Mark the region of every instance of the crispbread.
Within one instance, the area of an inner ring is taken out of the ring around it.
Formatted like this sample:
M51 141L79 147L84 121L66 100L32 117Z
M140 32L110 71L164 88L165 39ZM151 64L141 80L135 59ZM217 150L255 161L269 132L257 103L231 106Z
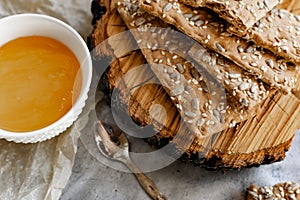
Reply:
M202 66L210 72L210 74L223 84L223 85L232 95L236 97L239 102L250 109L263 101L268 95L271 89L268 85L264 84L260 79L258 79L235 64L221 55L205 48L198 43L195 43L188 53L198 64Z
M267 49L268 49L276 54L281 56L287 60L297 64L300 64L300 16L295 15L286 10L280 9L272 9L265 17L260 20L251 28L245 32L241 31L237 31L234 26L229 26L227 30L230 32L247 39L253 41L257 44Z
M237 29L240 30L245 31L251 28L256 22L267 14L271 10L282 1L280 0L235 0L230 1L226 0L221 1L219 0L179 0L184 3L185 3L194 7L207 7L211 9L215 12L219 14L219 16L225 19Z
M290 93L296 82L297 81L299 68L295 65L286 61L282 58L277 56L271 52L258 46L253 43L232 35L226 31L227 22L221 19L212 12L205 8L192 8L181 3L165 0L156 1L146 0L140 0L141 8L147 12L162 19L166 22L174 25L181 31L198 41L198 42L228 58L250 73L257 76L271 86L280 89L286 93Z

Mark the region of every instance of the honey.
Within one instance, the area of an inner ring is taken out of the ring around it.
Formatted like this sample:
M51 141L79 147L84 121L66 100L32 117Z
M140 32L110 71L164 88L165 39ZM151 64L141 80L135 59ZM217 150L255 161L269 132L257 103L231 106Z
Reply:
M15 132L25 132L37 130L46 127L59 119L69 111L80 93L82 78L79 61L70 49L60 42L47 37L37 36L20 37L9 42L0 47L0 129Z

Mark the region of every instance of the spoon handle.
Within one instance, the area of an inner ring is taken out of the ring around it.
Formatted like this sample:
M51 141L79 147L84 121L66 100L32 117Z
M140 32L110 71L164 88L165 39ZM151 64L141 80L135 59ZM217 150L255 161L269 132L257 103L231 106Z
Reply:
M135 175L138 180L138 181L141 186L153 200L167 200L167 198L159 192L158 188L156 186L153 181L139 170L133 162L129 159L124 163L128 166L128 167Z

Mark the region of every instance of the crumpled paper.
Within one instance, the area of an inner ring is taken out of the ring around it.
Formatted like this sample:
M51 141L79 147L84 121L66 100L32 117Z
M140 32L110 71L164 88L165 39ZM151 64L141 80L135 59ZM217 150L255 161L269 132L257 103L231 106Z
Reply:
M64 133L59 136L48 141L36 144L17 144L8 142L4 140L0 140L0 200L11 199L26 200L39 199L54 200L59 198L63 189L66 185L71 174L77 148L77 142L79 137L78 130L73 126ZM0 18L13 14L24 13L39 13L49 15L60 19L75 28L82 36L84 40L91 31L91 22L92 18L90 10L91 0L2 0L0 2ZM0 34L1 37L1 29Z

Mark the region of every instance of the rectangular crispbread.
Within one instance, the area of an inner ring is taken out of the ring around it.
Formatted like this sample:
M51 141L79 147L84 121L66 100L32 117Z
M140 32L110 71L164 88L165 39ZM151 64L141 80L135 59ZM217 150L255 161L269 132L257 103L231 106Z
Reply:
M254 42L260 46L267 49L293 63L298 64L300 63L300 16L293 14L286 10L280 9L273 9L263 18L257 22L255 24L253 27L246 31L242 31L233 26L229 26L227 30L232 33L238 36Z
M179 0L183 3L190 5L194 7L207 7L211 9L215 12L221 17L223 18L238 30L246 31L251 28L256 22L262 18L271 10L281 2L281 0L223 0Z
M175 26L181 31L208 48L213 50L233 61L239 66L245 70L261 79L272 87L279 89L286 93L290 93L296 82L298 77L299 68L295 64L288 62L281 57L279 57L270 51L262 48L254 43L233 35L226 30L227 22L220 18L213 12L205 8L194 8L178 2L174 2L170 0L162 0L158 1L152 0L140 0L141 8L147 12L162 19L162 20Z

